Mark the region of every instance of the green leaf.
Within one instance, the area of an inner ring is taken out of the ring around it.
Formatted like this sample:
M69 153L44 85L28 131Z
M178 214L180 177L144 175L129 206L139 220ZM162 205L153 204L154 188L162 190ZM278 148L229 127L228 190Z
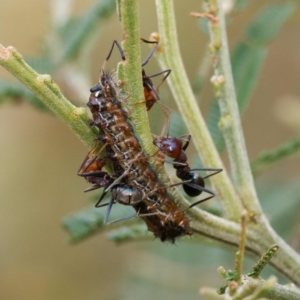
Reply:
M77 242L82 240L94 234L102 229L104 225L103 226L104 214L104 210L98 209L92 207L83 210L65 218L62 223L65 229L69 232L70 236L69 242Z
M244 111L248 103L251 94L258 82L259 76L261 72L263 64L267 56L267 51L266 47L252 47L244 43L239 43L234 50L232 56L232 61L233 75L235 86L236 93L238 101L239 110Z
M106 211L105 207L101 208L92 207L88 207L65 218L62 223L63 227L67 230L70 236L67 242L75 243L83 240L97 233L99 233L103 230L106 230L121 226L124 226L124 221L109 225L103 225ZM132 207L127 207L119 204L113 206L110 216L110 220L118 220L123 218L134 214ZM134 219L126 220L126 224L130 224L138 222L138 218L132 218Z
M282 182L282 178L278 181L274 182L274 180L270 182L260 181L257 185L258 195L264 211L268 212L268 216L272 225L278 234L285 239L290 238L294 232L299 226L300 193L299 177L292 182Z
M244 9L249 2L249 0L236 0L234 6L234 10L236 11L240 11Z
M4 80L0 81L0 104L2 104L5 102L10 102L24 100L28 102L28 103L36 108L49 112L48 108L28 89L24 86L18 83L15 82L3 81Z
M124 226L117 229L113 230L106 234L106 238L117 243L121 243L128 242L132 240L146 240L153 239L153 235L151 234L146 235L147 231L147 228L145 224L141 224L139 225L135 225L126 227Z
M100 22L110 18L116 9L115 1L109 0L99 0L85 13L80 17L71 19L60 31L62 49L58 49L61 53L61 62L72 59L78 55L82 49L87 44L90 39L91 35L96 33L101 29Z
M251 163L251 168L253 173L256 173L274 164L291 157L300 154L300 137L297 138L281 145L275 149L272 150L267 152L263 152L258 155Z
M291 3L284 4L276 4L270 5L264 8L246 30L246 38L249 43L256 45L263 45L267 43L276 36L278 32L283 25L285 21L289 18L294 11L296 6Z

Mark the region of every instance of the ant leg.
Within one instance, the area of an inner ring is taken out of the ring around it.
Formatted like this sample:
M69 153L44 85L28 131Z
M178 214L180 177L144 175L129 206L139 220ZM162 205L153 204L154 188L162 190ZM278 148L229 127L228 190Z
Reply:
M90 153L90 151L86 156L77 172L78 177L79 176L82 176L83 173L80 172L83 172L97 159L97 155L96 157L95 155L85 167L85 163L88 161Z
M160 189L166 189L172 187L178 186L179 185L186 184L192 182L189 180L185 180L187 181L182 181L177 183L166 186L163 186L159 188L152 190L143 197L145 198L151 193Z
M93 176L98 176L98 177L108 174L107 172L103 171L90 171L92 172L88 172L80 174L80 176L84 177Z
M190 169L190 171L214 171L214 172L202 178L204 179L208 178L219 173L223 171L223 169L219 168L196 168L194 169Z
M118 219L104 224L108 225L113 224L118 222L133 218L140 216L138 214L134 214L134 215L129 216Z
M109 205L109 201L108 203L106 203L96 206L98 207L101 208L99 207L104 207ZM116 204L118 202L114 201L113 204Z
M206 198L200 200L193 203L189 206L186 208L180 211L183 212L197 205L206 201L207 201L215 196L215 195L213 192L212 195Z
M103 74L104 70L104 69L111 55L114 48L114 45L116 45L119 51L123 61L126 59L125 56L124 52L121 46L117 40L114 40L112 44L111 48L108 55L101 68L101 72L100 77L100 79ZM99 82L101 82L100 80L99 78Z
M149 75L148 78L152 78L162 74L165 73L167 74L163 77L163 78L159 85L158 85L156 89L157 90L157 94L159 89L159 88L167 78L170 74L171 73L171 69L168 69L161 71L154 74Z
M189 134L188 133L187 138L187 140L185 144L182 148L183 151L185 151L189 145L190 141L192 136ZM183 136L187 136L186 135L184 135L180 137L179 138L183 137Z
M157 102L157 103L160 107L163 113L166 117L166 120L164 124L161 132L161 136L165 135L166 132L168 136L169 135L170 129L170 119L171 109L167 106L161 103L162 102Z
M95 207L101 207L100 204L104 197L106 196L107 192L104 190L101 195L99 199L95 205Z
M146 75L146 74L143 68L142 70L142 74L146 87L154 92L158 100L160 100L158 93L159 88L170 74L171 73L171 69L167 69L150 75ZM148 80L154 77L156 77L165 73L167 73L163 78L162 80L156 88L156 90L151 83L153 82Z
M96 149L98 145L98 141L96 141L96 144L94 148L89 151L79 168L79 170L77 172L78 176L81 170L83 173L95 160L97 157L95 156L91 161L84 169L83 171L82 169L83 167L88 160L92 152L93 155L93 153Z
M160 101L159 93L159 89L160 87L171 73L171 69L164 70L150 75L146 75L144 69L142 69L143 84L146 89L152 92L155 98L150 101L150 102L147 106L147 110L150 110L154 103L156 102L160 107L165 116L166 116L167 120L164 125L162 131L161 136L165 132L169 132L170 128L170 117L171 109L165 105L158 101L159 99ZM165 74L163 78L157 87L155 88L152 83L151 78L161 75L161 74ZM156 101L154 100L156 97Z
M139 210L136 214L129 216L118 219L107 223L105 224L108 225L113 224L118 222L133 218L140 216L144 216L145 215L140 215L139 212ZM155 214L157 214L156 212Z
M115 180L106 188L105 188L104 192L108 192L111 188L120 182L121 180L122 179L129 174L130 170L131 165L132 167L133 162L135 162L142 153L141 151L136 158L131 161L128 162L130 163L127 170Z
M109 217L109 215L111 211L112 205L116 203L113 199L112 197L109 202L101 205L97 207L109 206L108 207L104 220L104 224L108 225L112 224L125 220L132 218L134 218L138 216L137 214L132 215L127 217L122 218L109 222L107 222Z
M158 42L156 41L149 41L142 38L139 39L146 43L151 44L156 44L152 49L145 61L143 62L141 66L143 67L144 66L148 63L151 58L156 50L158 46Z
M107 193L112 187L118 184L121 180L123 178L127 175L128 175L129 171L127 173L127 169L125 172L110 184L110 185L103 191Z
M192 136L191 134L184 134L178 137L175 137L182 140L187 141L187 140L190 141Z
M92 191L103 187L99 186L100 185L94 185L84 190L84 193Z
M97 155L98 157L100 153L105 149L108 144L109 146L109 143L107 142L103 144L103 145L97 153Z
M173 165L180 166L188 166L188 164L186 163L182 163L174 161L169 161L165 160L164 162L169 163Z
M113 203L114 205L114 200L111 196L111 198L108 204L108 208L107 208L104 220L104 224L108 224L107 223L111 210Z
M197 190L199 190L199 191L208 193L212 195L215 195L211 190L207 189L206 188L201 186L201 185L196 184L190 181L188 182L183 183L185 184L185 185ZM189 196L191 196L190 194Z

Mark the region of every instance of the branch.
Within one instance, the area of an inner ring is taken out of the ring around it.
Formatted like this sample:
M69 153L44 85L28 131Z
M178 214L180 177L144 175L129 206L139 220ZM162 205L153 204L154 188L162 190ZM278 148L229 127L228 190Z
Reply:
M189 130L193 137L193 141L197 150L201 155L203 163L207 166L215 168L223 168L224 172L210 178L218 194L222 201L225 210L229 218L238 222L242 207L217 151L216 150L198 106L197 102L194 96L183 65L178 44L173 2L168 0L156 0L159 31L159 38L160 45L157 57L162 69L172 68L172 72L167 81L178 106L179 110L185 121Z
M83 108L78 108L73 105L64 97L59 88L53 81L49 75L41 75L37 73L23 60L21 55L12 47L8 47L6 48L0 45L0 64L23 83L26 86L61 120L68 125L85 145L90 149L92 149L95 143L96 134L92 132L88 123L88 116L86 110Z
M134 126L134 130L136 135L139 139L141 145L145 152L150 155L156 153L157 149L153 143L153 139L150 128L146 108L142 82L141 69L140 38L139 27L138 6L136 0L124 0L117 2L119 15L122 24L124 40L123 45L123 49L125 53L126 61L124 62L120 62L118 66L118 78L122 83L122 87L126 96L126 105L129 112L129 118ZM150 157L148 160L165 186L167 186L171 184L169 177L162 164L158 164L156 159ZM180 203L184 206L189 206L189 203L183 199L176 189L172 188L167 190L179 204Z
M219 125L223 132L230 161L233 179L240 198L244 206L248 211L249 214L254 214L258 217L263 213L257 197L254 185L241 125L236 96L231 67L227 39L225 19L222 9L221 1L217 0L211 0L206 3L207 11L203 15L208 16L211 42L209 47L211 54L214 70L214 75L212 79L215 91L215 95L218 100L221 112L221 117Z

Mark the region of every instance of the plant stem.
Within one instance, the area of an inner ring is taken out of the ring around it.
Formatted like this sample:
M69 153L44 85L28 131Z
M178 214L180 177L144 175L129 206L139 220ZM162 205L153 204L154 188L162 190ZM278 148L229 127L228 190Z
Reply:
M90 127L88 124L88 116L85 109L76 107L69 102L62 94L58 86L54 83L49 75L41 75L35 72L30 66L26 64L21 55L12 47L8 47L6 48L0 45L0 64L23 83L26 86L61 120L68 125L86 146L90 149L92 149L95 143L96 134L92 132Z
M202 155L203 162L211 167L221 167L222 163L209 135L202 117L189 85L181 59L177 40L177 36L174 17L173 5L172 1L160 0L156 0L159 26L159 36L160 44L159 51L157 55L162 68L172 68L172 74L168 80L175 99L184 118L193 136L197 149ZM249 230L247 230L247 249L259 255L265 251L271 244L278 244L281 250L273 259L272 264L289 278L300 285L300 275L298 271L299 261L299 257L274 231L270 226L266 218L262 214L259 225L249 224ZM197 207L187 211L187 214L193 218L192 226L195 232L226 242L234 240L236 245L239 233L239 227L229 223L225 220L221 220L197 209ZM243 146L236 146L233 142L231 145L239 157L239 161L235 168L241 168L244 166L248 166L245 171L238 172L238 176L244 176L250 180L242 183L242 190L238 192L243 196L244 204L246 199L249 203L248 207L259 216L261 212L252 183L253 183L243 139L241 128L236 128L236 123L232 123L232 131L239 137L234 139L237 144L240 140ZM239 220L241 209L241 204L236 196L231 183L226 173L224 172L211 178L223 202L225 210L230 218L235 221ZM226 41L226 34L223 21L222 25L222 34L220 38L221 43L225 39L224 47L220 47L219 52L226 48L219 59L224 63L226 61L226 73L221 73L232 79L229 62L228 49ZM234 89L232 80L225 84L221 87L226 88L226 92L232 92L227 97L234 95ZM235 98L226 100L231 110L237 105L232 104ZM237 109L233 114L238 117ZM250 185L249 190L246 184ZM264 235L264 239L260 238Z
M248 213L259 217L262 213L261 208L256 193L253 180L242 130L231 68L227 39L225 19L222 7L222 2L219 0L211 0L206 3L208 10L204 15L208 15L209 25L211 41L210 48L214 70L214 76L212 80L214 84L215 94L219 103L221 114L220 126L223 132L230 161L233 179L237 190L241 200Z
M215 74L215 89L220 105L222 117L221 120L221 127L223 127L224 135L231 163L234 181L240 197L249 215L255 217L256 223L249 224L255 231L257 235L257 242L259 244L262 236L272 244L278 244L281 250L274 258L273 262L282 272L299 285L300 283L300 256L280 238L275 232L262 212L256 193L248 159L240 121L233 81L231 70L224 15L222 11L221 0L211 0L206 2L208 9L206 15L209 16L210 26L211 43L210 48L213 58Z
M126 105L129 112L129 118L134 126L135 134L139 139L142 149L149 155L157 153L157 149L154 145L147 114L143 89L141 70L141 65L140 42L139 25L138 6L136 0L119 0L117 4L120 19L122 24L124 40L123 45L123 49L125 53L126 61L124 62L120 62L118 66L118 80L122 81L122 86L124 86L124 91L127 96L126 99ZM157 160L150 157L148 160L165 186L171 183L167 173L161 163L157 164ZM188 202L185 202L176 189L172 188L167 190L179 204L180 203L188 207Z
M208 131L189 83L187 77L181 58L178 44L174 13L173 2L169 0L156 0L157 11L159 30L159 36L160 46L157 52L157 56L162 69L167 69L171 68L172 72L167 81L177 103L179 110L182 115L193 138L194 143L198 152L201 156L203 163L209 167L222 168L224 171L210 178L215 188L223 203L224 208L229 218L238 222L242 207L220 158L216 150Z
M141 139L142 148L148 153L154 153L156 149L152 142L153 140L151 133L145 103L141 72L141 64L140 41L139 25L138 4L136 0L120 0L118 10L120 14L120 18L122 23L124 40L123 45L123 49L125 53L126 61L119 63L118 70L118 79L121 80L126 88L125 92L128 97L126 99L126 105L130 113L130 120L133 122L136 135Z
M241 219L241 231L239 239L239 248L237 252L236 251L235 270L235 280L240 286L241 284L242 268L243 264L245 248L246 240L246 217L247 213L245 210L242 214Z
M262 280L254 279L253 279L249 277L245 278L245 284L248 285L255 285L257 290L254 294L259 293L259 298L263 298L281 300L295 300L299 299L300 295L300 291L296 288L291 286L283 286L276 283L276 278L272 277L266 281ZM258 298L248 298L251 299L258 299ZM244 299L243 297L239 299Z

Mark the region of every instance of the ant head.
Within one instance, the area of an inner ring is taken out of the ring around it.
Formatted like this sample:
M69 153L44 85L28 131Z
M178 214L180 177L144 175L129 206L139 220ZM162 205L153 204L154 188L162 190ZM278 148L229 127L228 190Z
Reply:
M180 139L172 137L158 137L153 140L154 145L158 147L161 152L170 157L175 159L179 157L181 153L182 149L182 142Z

